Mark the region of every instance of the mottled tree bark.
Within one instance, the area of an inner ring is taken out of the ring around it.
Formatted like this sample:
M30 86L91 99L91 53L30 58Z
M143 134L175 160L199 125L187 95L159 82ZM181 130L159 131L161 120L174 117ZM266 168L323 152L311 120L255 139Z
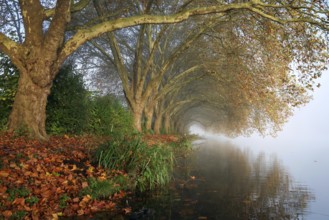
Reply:
M160 114L158 117L158 114L155 118L154 125L154 129L153 129L155 134L160 134L162 122L162 117Z
M9 122L8 126L10 131L23 131L27 133L31 138L35 138L41 140L46 140L47 138L46 130L45 126L46 116L46 110L47 98L50 92L51 85L41 87L33 82L29 75L25 72L20 72L20 75L18 89L15 98L12 111L9 118Z
M152 129L153 115L154 109L153 107L151 108L145 108L144 110L145 120L146 120L145 124L145 128L147 132L151 131Z
M170 118L168 114L164 114L164 119L163 117L164 123L163 121L164 125L164 132L167 134L171 133L170 132Z
M141 104L137 104L132 108L133 116L133 121L135 129L139 132L142 132L142 125L143 109L143 105Z

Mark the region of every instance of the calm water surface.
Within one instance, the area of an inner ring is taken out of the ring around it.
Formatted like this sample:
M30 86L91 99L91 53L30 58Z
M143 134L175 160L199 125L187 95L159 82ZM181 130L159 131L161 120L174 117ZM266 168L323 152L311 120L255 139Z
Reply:
M214 141L199 141L194 144L195 151L187 158L179 161L180 163L175 173L175 180L171 187L161 193L148 197L140 197L136 200L129 201L134 209L131 219L256 219L312 219L312 202L317 201L313 190L307 185L296 180L275 154L270 155L265 152L255 152L246 147L241 147L230 142Z
M296 136L293 140L284 135L276 139L272 138L255 138L251 139L241 138L235 141L239 144L241 150L242 149L249 148L249 146L253 146L252 148L254 152L263 152L268 155L276 155L280 162L291 175L293 177L294 181L304 185L313 193L314 199L309 202L306 210L305 211L306 214L303 219L312 220L325 220L329 219L329 171L329 131L328 135L320 137L319 135L301 135L297 138ZM313 141L310 137L314 137Z

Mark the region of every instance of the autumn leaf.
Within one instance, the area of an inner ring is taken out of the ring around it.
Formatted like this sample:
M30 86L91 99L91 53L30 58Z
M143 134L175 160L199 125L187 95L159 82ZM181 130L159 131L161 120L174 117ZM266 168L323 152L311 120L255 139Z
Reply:
M72 201L75 203L77 203L81 200L77 197L75 197L75 199L74 197Z
M0 189L0 194L2 194L6 192L7 191L7 187L5 186L1 186Z
M125 171L117 170L110 174L101 167L94 167L88 159L81 162L81 158L88 158L88 153L91 149L81 145L87 141L82 138L72 138L67 139L59 137L50 137L50 142L35 142L21 137L12 139L10 135L4 136L0 134L0 146L6 146L5 148L0 147L0 154L3 159L2 164L3 169L0 172L1 183L0 188L0 216L6 219L13 215L13 210L22 210L26 211L26 218L35 220L42 219L55 219L60 216L85 215L94 212L112 210L117 204L110 200L93 200L90 195L81 196L81 190L89 186L87 178L91 175L98 179L108 179L117 175L122 174L126 175ZM28 196L18 196L11 201L8 201L8 191L25 188L30 192ZM62 198L64 206L62 214L57 212ZM126 192L122 191L116 194L117 199L124 196ZM73 199L63 200L65 194L66 196ZM88 171L83 175L81 174L80 170ZM62 161L70 161L68 164Z
M9 172L4 170L1 170L0 173L0 177L8 177L9 176Z
M127 214L131 213L132 210L131 207L127 207L122 209L125 214Z
M82 188L84 188L88 187L89 183L88 185L88 182L83 182L82 184Z
M24 206L25 204L25 198L15 198L13 202L11 203L14 205L19 205Z
M80 216L85 214L84 210L82 209L81 209L77 211L78 215Z
M7 210L3 212L2 211L2 215L7 219L12 216L13 213L11 212L13 211Z

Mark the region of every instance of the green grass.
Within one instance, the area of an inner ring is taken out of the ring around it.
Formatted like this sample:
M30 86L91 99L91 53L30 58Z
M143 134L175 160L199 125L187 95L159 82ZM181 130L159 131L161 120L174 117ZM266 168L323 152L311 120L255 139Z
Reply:
M31 206L37 203L38 203L39 199L39 198L35 196L32 196L27 198L26 197L25 202Z
M11 215L9 219L12 220L19 220L24 219L24 218L27 214L27 212L22 210L21 210L14 212L12 216Z
M126 186L126 180L124 176L118 176L110 180L98 180L95 178L89 178L88 181L88 187L84 188L81 192L82 195L90 195L92 198L97 199L105 199L118 192Z
M99 165L109 169L124 170L128 173L133 186L140 191L151 190L164 185L170 181L174 162L173 148L169 146L154 146L150 147L145 143L142 142L139 137L131 138L132 137L119 140L113 140L102 145L97 149L94 155L95 160Z
M19 188L13 188L7 189L7 193L9 194L8 200L12 202L13 200L14 202L15 198L23 197L27 197L30 193L30 192L27 188L23 187Z
M67 207L68 200L70 200L70 197L66 194L62 194L59 198L59 206L62 210L63 209Z

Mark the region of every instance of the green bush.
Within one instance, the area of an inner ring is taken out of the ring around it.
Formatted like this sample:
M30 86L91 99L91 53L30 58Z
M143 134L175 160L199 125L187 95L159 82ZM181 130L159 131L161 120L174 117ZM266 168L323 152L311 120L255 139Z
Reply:
M84 87L82 76L74 73L74 67L71 63L62 67L59 72L54 81L51 92L48 98L46 115L47 113L46 128L48 133L55 134L79 134L83 132L92 133L98 135L124 136L133 132L133 118L129 111L114 97L110 95L104 96L97 96L89 99L89 93ZM9 58L0 53L0 130L4 130L13 104L19 78L19 74L16 68L11 63Z
M54 134L62 134L67 133L74 134L78 134L83 132L86 126L87 122L87 109L86 104L88 92L84 87L82 76L78 75L73 72L73 66L70 64L67 65L62 67L54 81L50 96L48 97L47 110L47 119L46 123L48 132Z
M161 146L149 146L145 143L141 142L139 138L126 138L121 140L114 140L99 146L94 155L95 160L102 166L111 170L113 169L124 170L128 172L133 182L134 187L140 191L151 190L159 186L162 186L166 184L170 181L174 162L173 157L173 152L171 147Z
M9 115L13 105L14 99L17 89L19 74L17 68L13 65L8 57L1 53L0 54L0 107L0 130L4 130L6 126Z
M89 132L97 135L101 135L122 136L131 134L133 131L133 120L132 116L128 110L124 108L120 102L114 97L110 95L102 96L95 97L90 101L89 105L88 128Z

